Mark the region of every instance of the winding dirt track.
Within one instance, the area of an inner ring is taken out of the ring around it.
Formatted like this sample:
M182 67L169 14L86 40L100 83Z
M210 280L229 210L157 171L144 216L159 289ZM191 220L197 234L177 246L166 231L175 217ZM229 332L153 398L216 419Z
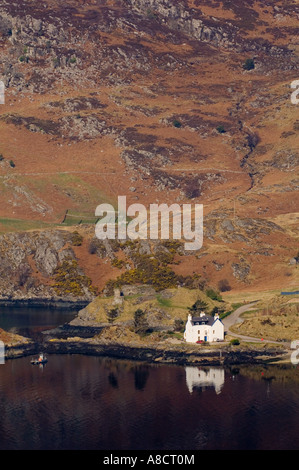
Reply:
M249 304L244 305L235 310L232 314L222 320L225 330L226 334L242 339L244 341L249 341L247 342L253 341L276 344L280 344L281 346L281 342L276 341L266 340L263 338L258 338L242 335L237 334L233 332L231 332L229 328L235 324L243 321L240 317L241 314L251 309L255 305L256 301Z

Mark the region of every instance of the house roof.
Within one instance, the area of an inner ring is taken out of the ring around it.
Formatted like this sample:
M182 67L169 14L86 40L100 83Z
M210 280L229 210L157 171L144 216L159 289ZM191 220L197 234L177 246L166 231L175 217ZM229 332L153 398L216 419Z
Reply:
M221 319L218 317L216 317L216 318L210 315L202 315L200 316L196 316L192 317L191 321L192 325L203 325L203 324L211 326L218 320L222 323Z
M209 325L211 326L214 322L215 321L213 317L209 315L203 315L205 316L193 317L192 318L192 324L204 324Z

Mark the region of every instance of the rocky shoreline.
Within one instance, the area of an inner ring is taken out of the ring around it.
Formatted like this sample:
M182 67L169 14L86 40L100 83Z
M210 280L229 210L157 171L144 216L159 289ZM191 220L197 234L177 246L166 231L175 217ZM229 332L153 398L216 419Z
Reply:
M186 365L219 366L249 364L260 364L271 363L283 360L288 356L289 352L286 348L264 345L263 348L251 346L233 346L227 343L215 348L199 345L192 345L184 343L179 344L159 343L138 344L134 342L121 342L101 340L96 336L101 328L83 327L73 327L69 325L65 325L50 332L44 332L44 338L39 341L35 341L28 339L15 344L7 345L5 349L5 358L10 359L29 356L43 352L49 355L54 354L77 354L103 356L119 359L134 360L151 363Z

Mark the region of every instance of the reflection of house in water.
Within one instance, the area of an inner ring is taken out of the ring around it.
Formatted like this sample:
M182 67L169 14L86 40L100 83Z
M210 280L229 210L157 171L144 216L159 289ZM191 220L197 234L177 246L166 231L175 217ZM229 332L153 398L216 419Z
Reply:
M192 393L194 387L199 387L203 388L210 387L214 387L217 394L219 394L224 384L225 378L224 369L218 368L212 368L205 370L201 369L197 367L193 367L189 366L190 367L185 367L186 375L186 382L190 393Z

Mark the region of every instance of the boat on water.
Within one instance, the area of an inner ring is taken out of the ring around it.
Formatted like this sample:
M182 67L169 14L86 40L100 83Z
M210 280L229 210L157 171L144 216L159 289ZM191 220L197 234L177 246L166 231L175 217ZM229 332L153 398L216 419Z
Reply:
M40 364L44 364L48 362L48 360L46 356L45 357L43 353L41 353L38 358L34 359L31 360L31 364L35 364L33 365Z

